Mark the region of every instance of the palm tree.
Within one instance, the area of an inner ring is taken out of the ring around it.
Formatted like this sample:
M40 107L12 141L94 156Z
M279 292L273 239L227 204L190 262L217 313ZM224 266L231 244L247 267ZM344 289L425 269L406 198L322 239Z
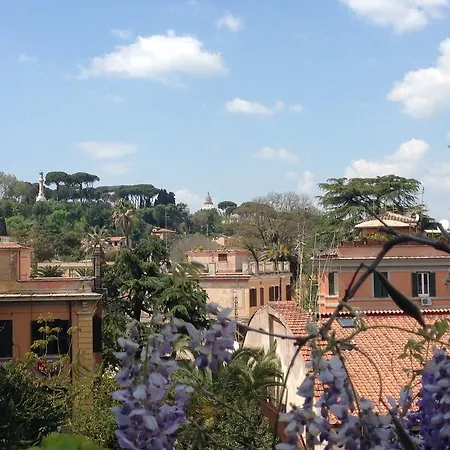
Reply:
M89 232L82 241L82 247L86 253L92 253L93 249L97 247L104 249L108 239L106 228L94 227Z
M43 277L47 278L52 277L62 277L64 273L63 269L58 265L48 265L46 266L38 267L35 272L37 277Z
M279 243L273 242L271 246L265 249L261 256L261 261L273 261L275 266L275 270L278 271L278 262L283 261L289 260L288 259L291 254L289 248L284 245Z
M219 366L218 370L215 374L208 370L201 370L195 367L192 362L196 355L185 348L175 347L176 354L179 360L180 369L175 375L180 378L180 382L192 386L195 392L191 397L188 413L193 421L202 429L211 431L220 427L227 412L241 417L245 421L249 419L240 410L243 404L251 406L258 411L258 401L275 401L275 391L283 385L283 376L275 345L266 352L261 349L243 348L233 352L231 364ZM191 446L188 448L210 448L207 436L202 432L196 433L191 431L188 440ZM255 424L249 422L247 428L251 429ZM182 347L187 343L184 338L180 343Z
M112 215L116 228L121 231L126 238L126 243L129 248L130 246L129 238L132 227L135 211L131 203L125 200L121 199L116 205Z

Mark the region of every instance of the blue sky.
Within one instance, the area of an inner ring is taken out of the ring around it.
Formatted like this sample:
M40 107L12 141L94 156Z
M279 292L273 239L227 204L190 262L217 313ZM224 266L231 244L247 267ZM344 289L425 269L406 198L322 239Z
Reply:
M450 120L450 0L277 0L108 0L65 2L57 0L0 0L0 52L3 62L0 77L1 170L27 180L35 180L40 170L86 171L99 175L103 184L149 183L175 191L178 199L197 209L208 190L215 201L232 200L238 203L269 192L293 190L313 196L318 194L316 184L330 177L369 176L394 172L422 180L425 188L424 198L437 218L450 218L450 149L448 149Z

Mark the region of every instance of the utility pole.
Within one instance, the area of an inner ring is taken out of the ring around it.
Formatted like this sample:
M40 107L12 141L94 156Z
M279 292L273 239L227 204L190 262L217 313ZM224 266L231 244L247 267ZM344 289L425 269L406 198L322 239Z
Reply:
M166 254L168 249L167 237L168 233L167 232L167 221L168 223L167 216L167 210L165 207L165 229L166 231L164 232L165 242Z
M299 242L299 256L298 254L299 262L298 285L299 295L299 299L301 303L303 299L303 260L304 256L305 238L305 216L303 216L303 221L302 230Z

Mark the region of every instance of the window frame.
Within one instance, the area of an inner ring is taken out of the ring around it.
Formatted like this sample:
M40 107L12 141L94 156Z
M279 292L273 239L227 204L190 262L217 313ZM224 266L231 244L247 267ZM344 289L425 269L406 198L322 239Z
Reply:
M5 348L0 344L0 359L9 359L13 358L14 337L13 336L13 326L14 328L13 320L0 320L0 340L3 344ZM5 342L10 342L10 349L6 350L6 346ZM8 333L8 337L5 340L5 335L1 334L6 332ZM3 354L3 349L5 351Z
M389 298L389 294L379 278L378 274L374 272L372 275L372 286L373 298L378 299L384 299ZM386 271L380 272L387 280L389 280L390 276L389 272L384 272ZM381 295L377 295L377 294L378 288L381 291ZM376 284L378 281L379 285L377 290Z
M249 291L249 305L252 309L252 307L256 307L258 306L257 297L257 289L255 288L250 288Z
M218 253L218 262L228 262L228 257L227 253Z
M339 295L339 285L338 272L336 271L330 271L332 272L328 272L328 296L331 297L338 297ZM330 287L333 286L333 293L331 293ZM333 280L332 284L331 280Z

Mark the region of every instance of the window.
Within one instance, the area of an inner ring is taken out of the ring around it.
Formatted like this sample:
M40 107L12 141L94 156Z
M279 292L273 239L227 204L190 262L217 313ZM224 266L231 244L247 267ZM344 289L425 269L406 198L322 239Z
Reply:
M377 298L385 298L389 297L389 295L383 283L382 283L380 275L377 273L373 273L373 287L374 297ZM388 273L386 272L380 272L387 280L388 278Z
M260 304L262 307L265 303L264 292L264 287L260 287Z
M69 353L69 338L68 331L70 324L68 320L57 320L44 322L32 321L31 324L31 344L40 340L46 340L48 341L46 346L33 349L33 352L39 356L65 354ZM47 335L40 330L46 326L52 328L60 328L61 330L59 333L53 332ZM57 339L50 338L50 336L57 336Z
M12 358L13 354L13 327L12 320L0 320L0 358Z
M340 324L342 328L354 328L355 326L355 321L353 317L339 317L337 320L339 324Z
M274 301L275 301L275 286L270 286L269 289L269 302Z
M427 296L436 297L436 288L435 273L431 272L417 272L412 274L412 296L414 297L423 296L421 295Z
M290 285L286 285L286 300L289 301L291 300L291 287Z
M76 275L75 270L73 269L69 269L69 277L75 277Z
M274 289L275 301L279 301L281 300L280 297L280 290L279 286L274 286Z
M227 262L227 254L225 253L221 253L219 254L218 255L218 261L221 262Z
M93 327L92 331L93 337L93 352L96 353L101 353L102 351L102 318L98 316L94 316L93 319L92 327Z
M257 291L255 288L251 288L249 291L250 303L250 307L256 307L257 305Z
M337 272L329 272L328 276L328 280L329 296L337 296L338 294L338 288L337 283L338 281Z

